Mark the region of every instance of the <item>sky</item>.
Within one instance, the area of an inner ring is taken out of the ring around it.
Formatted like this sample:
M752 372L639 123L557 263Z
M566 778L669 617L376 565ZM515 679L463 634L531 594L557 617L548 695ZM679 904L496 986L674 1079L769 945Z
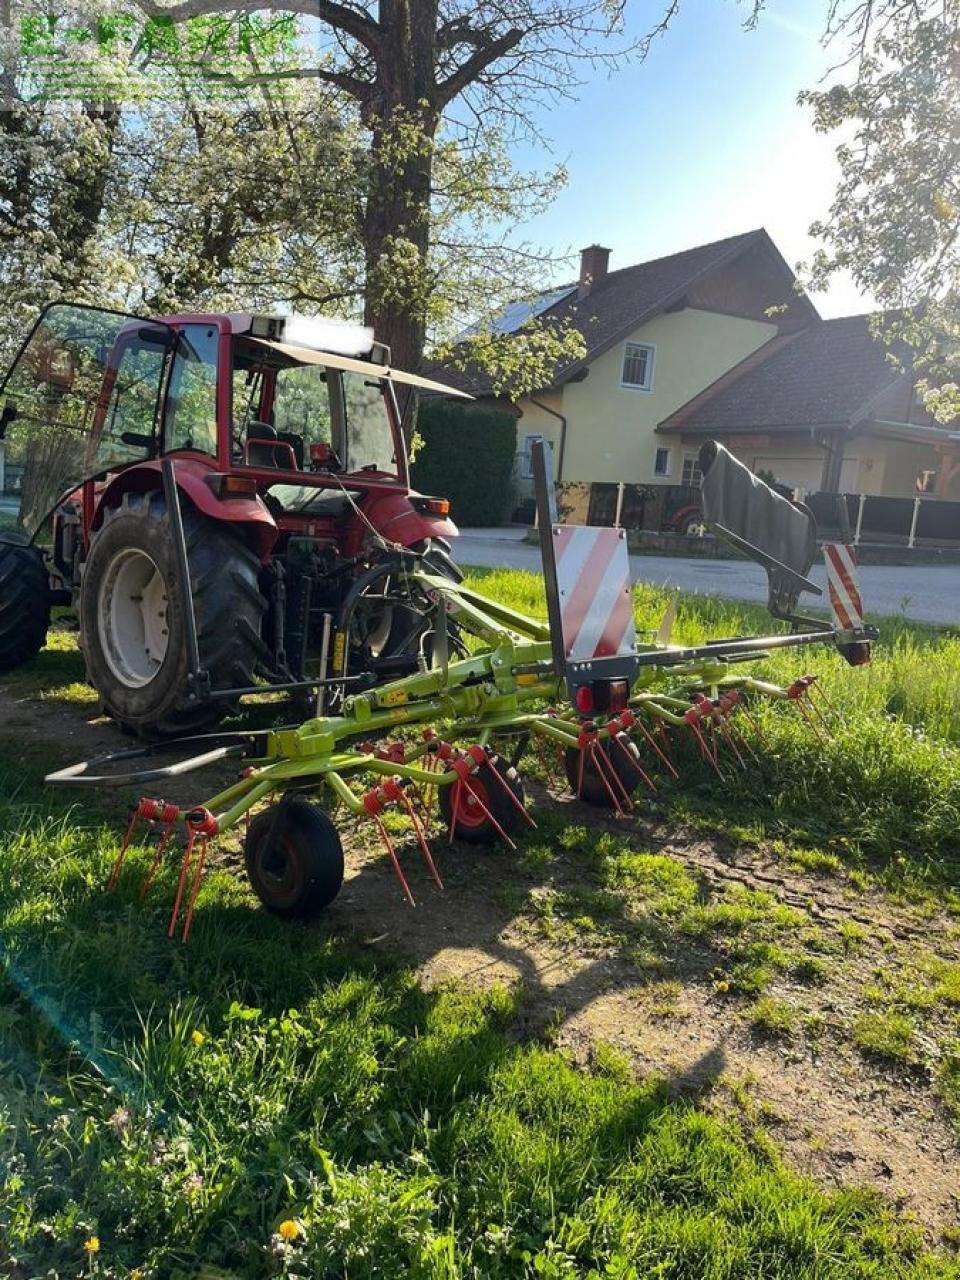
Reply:
M611 248L611 270L761 226L765 227L791 267L810 257L815 243L807 234L811 222L827 213L836 180L835 141L814 133L809 110L796 104L800 89L814 88L837 59L837 48L825 50L819 42L826 0L771 0L755 30L742 29L747 5L730 0L684 0L680 14L643 63L591 75L574 101L542 110L539 122L552 141L552 153L526 143L515 149L518 164L537 167L562 159L569 169L569 183L549 209L523 226L524 237L557 252L576 251L593 241ZM824 317L847 315L871 309L873 300L859 293L851 281L840 279L824 294L811 295ZM656 0L642 0L645 14L654 14Z

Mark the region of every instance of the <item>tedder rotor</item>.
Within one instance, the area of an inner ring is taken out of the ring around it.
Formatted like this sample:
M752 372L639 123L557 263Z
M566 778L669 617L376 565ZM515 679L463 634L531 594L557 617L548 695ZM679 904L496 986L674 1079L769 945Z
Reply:
M777 634L719 639L691 647L670 643L668 624L652 643L636 642L626 544L621 530L561 526L552 521L547 459L539 443L533 456L549 622L525 616L413 561L402 572L405 585L434 604L435 661L432 667L346 696L336 715L319 715L293 727L183 739L174 745L197 752L171 765L118 773L125 763L159 748L136 748L74 765L49 775L49 783L130 785L160 782L230 758L243 763L232 785L187 809L146 795L133 809L107 885L116 886L139 821L159 834L142 892L145 896L179 828L185 839L168 933L189 935L209 841L245 822L245 861L252 887L268 909L290 917L313 917L335 898L344 877L343 847L331 811L375 827L407 900L415 903L384 816L388 809L404 817L435 883L442 887L427 836L438 815L451 841L513 843L521 824L533 825L516 765L527 747L560 756L569 786L580 799L622 815L633 809L637 790L657 791L657 774L679 775L678 743L686 737L706 765L721 776L764 749L753 708L761 698L794 705L818 734L826 727L814 675L803 675L783 687L744 672L777 649L833 644L852 666L868 662L875 629L864 626L849 547L832 544L825 549L833 624L796 614L799 591L821 592L807 576L817 548L813 516L763 484L717 443L701 450L704 515L717 532L766 567L770 586L769 610L790 626ZM447 638L453 624L470 652L451 658Z

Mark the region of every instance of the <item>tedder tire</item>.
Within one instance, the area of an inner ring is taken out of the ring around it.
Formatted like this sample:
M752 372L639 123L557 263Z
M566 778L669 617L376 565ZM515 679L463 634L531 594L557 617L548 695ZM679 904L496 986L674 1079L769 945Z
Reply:
M215 724L229 708L223 700L199 704L189 701L186 625L177 580L175 543L163 496L157 493L125 495L121 506L107 511L84 564L80 594L80 632L89 679L101 696L105 710L121 724L141 734L160 736L195 731ZM214 690L251 686L258 660L265 650L259 634L265 603L258 586L260 560L230 525L204 517L185 502L182 510L201 663Z
M36 656L45 642L50 612L48 582L42 552L22 535L6 533L0 536L0 672L11 670Z
M581 751L576 748L567 748L564 756L565 770L568 782L573 792L577 795L579 782L579 798L586 803L599 807L614 808L611 789L618 802L624 801L620 789L610 778L611 768L628 798L635 791L641 779L639 769L630 762L635 761L639 764L639 750L625 733L617 734L618 745L609 739L598 743L596 749L603 754L610 767L601 776L595 763L585 754L583 761L582 778L580 774Z
M503 782L522 807L525 795L523 785L517 770L499 757L493 755L489 763L483 763L470 778L471 793L459 782L439 788L439 806L442 817L456 839L469 843L484 844L500 840L500 834L474 797L479 796L480 800L506 834L511 835L524 820L520 810L504 789ZM456 821L454 825L455 798L456 802Z
M254 892L268 910L286 917L310 918L318 914L335 899L342 885L344 873L343 849L337 829L325 812L295 796L255 816L250 823L244 846L247 873Z

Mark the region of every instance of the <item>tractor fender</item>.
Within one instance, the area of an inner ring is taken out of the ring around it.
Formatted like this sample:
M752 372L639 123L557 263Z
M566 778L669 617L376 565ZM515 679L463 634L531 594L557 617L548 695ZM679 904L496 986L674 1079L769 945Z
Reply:
M410 499L421 495L407 491L398 493L378 493L369 497L363 504L364 515L383 537L408 548L427 539L439 538L448 541L458 535L458 529L455 523L448 518L416 510Z
M279 534L277 523L261 498L218 498L205 481L205 476L218 471L213 459L176 459L175 476L178 489L201 514L210 518L244 527L252 546L262 560L266 560ZM119 506L125 493L142 493L162 490L162 475L159 460L150 460L126 470L112 479L98 495L96 511L91 526L92 532L101 525L105 508Z

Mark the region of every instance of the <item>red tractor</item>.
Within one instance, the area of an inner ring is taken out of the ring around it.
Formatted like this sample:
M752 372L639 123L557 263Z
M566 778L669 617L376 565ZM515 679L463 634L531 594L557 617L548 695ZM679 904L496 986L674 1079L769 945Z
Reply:
M43 311L0 387L0 556L0 672L31 659L44 644L52 604L75 608L87 673L107 712L123 725L143 734L184 733L211 727L244 694L280 689L332 708L350 680L370 682L422 670L461 646L454 622L406 582L404 568L425 560L433 572L460 578L449 551L455 531L446 499L419 495L409 486L408 451L396 390L461 393L389 367L389 351L365 328L328 320L245 314L189 314L151 320L82 306L56 304Z

